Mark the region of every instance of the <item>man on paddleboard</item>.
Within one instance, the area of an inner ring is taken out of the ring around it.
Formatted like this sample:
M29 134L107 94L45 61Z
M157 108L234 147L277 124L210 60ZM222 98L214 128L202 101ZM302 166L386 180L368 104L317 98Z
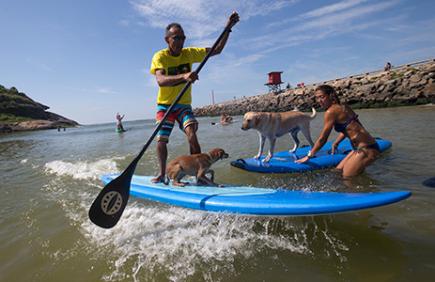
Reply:
M197 80L198 76L192 69L192 64L201 62L205 57L210 48L188 47L184 48L184 44L186 37L183 29L181 25L177 23L171 23L166 27L165 38L168 47L155 53L152 59L150 73L156 76L156 80L159 86L157 98L157 110L156 119L157 123L161 121L166 112L176 98L187 82L193 82ZM157 135L157 151L160 169L159 175L151 180L154 182L165 182L165 175L167 156L167 144L176 120L181 130L183 130L188 140L191 154L201 153L201 149L196 134L198 127L198 123L194 116L191 105L191 88L190 86L163 124ZM239 20L239 15L234 11L229 18L225 28L226 32L211 55L212 56L220 54L224 48L232 28Z

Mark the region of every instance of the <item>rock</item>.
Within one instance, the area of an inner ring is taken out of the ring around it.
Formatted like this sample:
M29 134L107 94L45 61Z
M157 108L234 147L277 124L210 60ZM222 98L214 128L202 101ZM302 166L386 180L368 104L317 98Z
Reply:
M427 96L431 96L435 95L435 84L428 84L430 85L425 85L427 86L423 89L423 93Z
M13 130L11 126L7 124L0 124L0 133L11 133Z
M426 86L427 80L428 79L422 79L417 82L415 84L414 82L410 82L408 87L411 89L423 87L425 84Z
M389 92L385 92L381 93L378 93L375 95L374 96L375 101L379 102L383 102L384 101L388 98L390 98L390 100L393 96L393 94Z
M419 75L415 75L417 74L413 75L410 77L410 82L414 84L418 83L421 79L421 76Z
M296 106L301 110L310 111L312 106L318 107L314 95L314 90L317 85L328 84L334 86L341 101L346 102L353 107L357 108L378 107L405 105L413 105L430 101L435 101L435 63L431 61L422 64L414 65L400 66L391 71L386 72L382 71L352 76L346 78L333 80L323 83L317 83L314 85L307 85L303 88L292 89L284 92L278 95L268 93L220 104L221 105L218 112L215 107L203 107L202 110L195 109L195 114L199 116L204 115L215 115L224 112L231 114L243 114L249 110L256 111L264 110L277 112L291 110Z
M295 95L301 95L305 94L305 90L302 88L297 88L299 89L295 89L294 92Z
M428 65L425 69L425 71L429 73L430 72L435 72L435 64L430 64L432 65Z
M406 72L405 71L404 76L408 78L411 77L414 72L414 71L411 70Z

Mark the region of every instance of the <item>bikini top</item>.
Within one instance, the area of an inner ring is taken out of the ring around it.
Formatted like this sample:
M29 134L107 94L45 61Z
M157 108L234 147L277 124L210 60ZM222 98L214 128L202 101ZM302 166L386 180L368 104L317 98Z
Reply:
M336 131L340 133L345 133L345 131L348 125L354 121L360 123L358 119L358 115L355 114L346 121L343 123L335 123L334 126L335 131Z

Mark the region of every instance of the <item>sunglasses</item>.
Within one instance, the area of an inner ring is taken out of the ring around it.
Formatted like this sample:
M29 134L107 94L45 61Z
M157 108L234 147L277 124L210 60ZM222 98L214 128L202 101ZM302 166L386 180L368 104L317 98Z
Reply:
M183 41L187 38L184 36L172 36L171 38L174 40L179 41Z

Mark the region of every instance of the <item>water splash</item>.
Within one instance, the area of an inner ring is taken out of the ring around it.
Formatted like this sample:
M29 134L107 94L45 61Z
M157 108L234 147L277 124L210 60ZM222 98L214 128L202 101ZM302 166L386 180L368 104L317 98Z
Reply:
M113 158L92 162L74 162L56 161L45 164L46 172L55 176L44 188L53 200L57 202L71 221L83 235L86 243L76 246L77 250L61 250L65 252L83 252L97 260L104 258L108 265L106 272L102 275L101 279L107 281L134 280L132 281L155 280L159 277L164 280L177 281L201 277L204 281L217 281L229 276L238 277L237 261L251 261L270 252L270 250L313 257L320 255L313 252L320 249L325 251L328 260L334 260L338 257L340 262L346 262L345 253L349 248L338 239L341 235L327 229L327 222L309 217L297 218L256 217L204 212L169 206L149 201L131 199L121 219L113 229L102 229L90 222L86 213L94 197L96 188L101 189L101 185L92 180L98 179L101 174L116 170L116 164ZM81 187L80 191L72 191L69 186ZM56 254L52 254L53 259L62 259ZM276 263L281 263L279 256L275 256ZM318 249L319 244L324 247Z
M76 179L95 179L93 180L99 179L100 176L104 174L117 172L118 170L115 160L123 159L114 157L116 158L104 159L92 162L93 161L86 161L70 162L58 160L49 162L45 164L45 172L49 174L55 174L59 176L70 176Z
M88 220L82 223L81 227L86 238L100 249L111 250L111 254L114 258L113 265L113 271L103 277L105 281L122 280L131 276L135 281L146 279L154 280L156 276L161 275L172 281L185 280L201 272L205 280L214 281L223 273L227 274L237 274L233 264L240 257L248 261L270 250L276 250L298 254L313 256L312 240L326 242L325 248L329 250L342 261L346 261L343 251L349 250L344 243L334 237L333 232L325 232L325 226L320 226L311 218L300 219L242 216L196 211L146 202L135 202L127 207L121 220L114 229L104 230L94 225ZM210 266L209 270L203 267Z

